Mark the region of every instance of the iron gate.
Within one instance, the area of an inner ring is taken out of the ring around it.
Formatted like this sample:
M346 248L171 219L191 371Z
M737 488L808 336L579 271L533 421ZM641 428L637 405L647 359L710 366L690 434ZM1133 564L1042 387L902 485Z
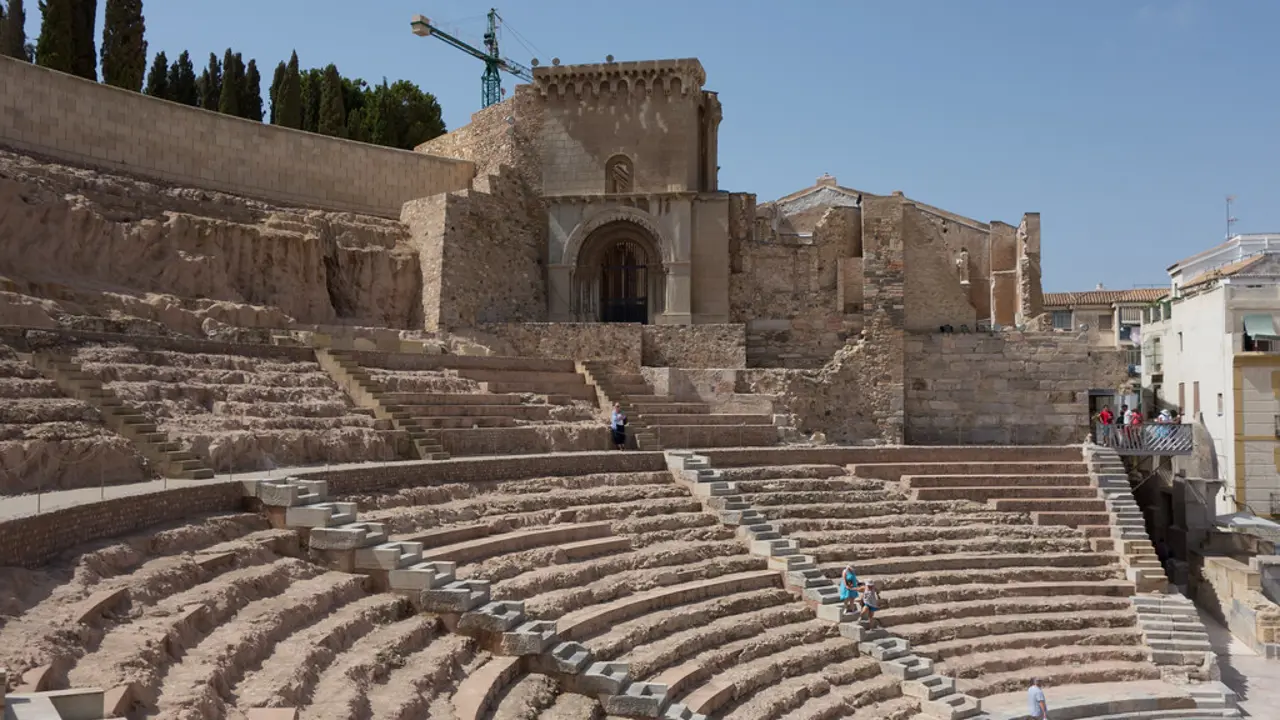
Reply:
M622 239L614 242L605 255L601 270L601 322L648 323L648 275L644 248L638 242L628 239Z

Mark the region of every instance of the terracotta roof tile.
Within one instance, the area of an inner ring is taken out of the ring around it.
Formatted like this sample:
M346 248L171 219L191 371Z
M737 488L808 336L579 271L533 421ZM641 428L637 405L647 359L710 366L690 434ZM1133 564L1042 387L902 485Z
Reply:
M1108 305L1120 302L1153 302L1170 292L1163 288L1136 288L1127 290L1097 290L1077 292L1045 293L1043 303L1044 307L1064 307L1076 305Z
M1220 278L1233 276L1257 265L1261 264L1268 259L1269 254L1257 254L1232 263L1209 270L1194 277L1181 287L1187 288L1199 286Z

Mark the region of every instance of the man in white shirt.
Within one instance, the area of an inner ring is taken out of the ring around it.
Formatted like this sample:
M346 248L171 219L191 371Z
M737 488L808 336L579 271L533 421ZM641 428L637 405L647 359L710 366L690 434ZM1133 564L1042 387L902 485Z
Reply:
M1038 679L1033 678L1028 689L1029 716L1041 720L1048 720L1048 716L1046 700Z

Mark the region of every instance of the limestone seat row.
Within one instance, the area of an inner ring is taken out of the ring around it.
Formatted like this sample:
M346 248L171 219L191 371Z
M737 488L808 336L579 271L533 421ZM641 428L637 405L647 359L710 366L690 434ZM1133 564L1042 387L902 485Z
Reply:
M381 426L371 412L355 407L324 370L304 353L297 357L280 357L224 352L182 352L110 344L78 348L73 358L84 371L125 402L139 409L160 432L165 432L184 449L204 459L216 469L241 471L282 466L398 459L391 428Z
M1106 507L1081 462L970 459L962 462L881 462L836 466L717 466L695 456L680 458L680 469L726 522L735 523L753 551L767 556L824 616L838 622L842 616L835 584L846 564L853 563L861 579L875 578L883 596L880 618L891 634L969 697L978 698L1018 689L1030 673L1054 684L1100 682L1118 678L1149 679L1160 676L1130 599L1134 589L1115 553L1094 543L1098 528L1110 531Z
M0 496L91 486L141 482L151 478L152 471L144 457L123 437L104 422L103 411L76 397L66 395L55 381L47 378L28 360L7 345L0 345L0 462L5 469L0 475Z

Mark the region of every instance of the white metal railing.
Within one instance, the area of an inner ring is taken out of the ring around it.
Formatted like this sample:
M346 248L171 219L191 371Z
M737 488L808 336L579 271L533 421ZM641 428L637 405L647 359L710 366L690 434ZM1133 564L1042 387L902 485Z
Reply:
M1094 423L1094 439L1098 444L1113 448L1121 455L1175 455L1190 454L1193 447L1193 427L1189 424L1155 423L1125 426Z

